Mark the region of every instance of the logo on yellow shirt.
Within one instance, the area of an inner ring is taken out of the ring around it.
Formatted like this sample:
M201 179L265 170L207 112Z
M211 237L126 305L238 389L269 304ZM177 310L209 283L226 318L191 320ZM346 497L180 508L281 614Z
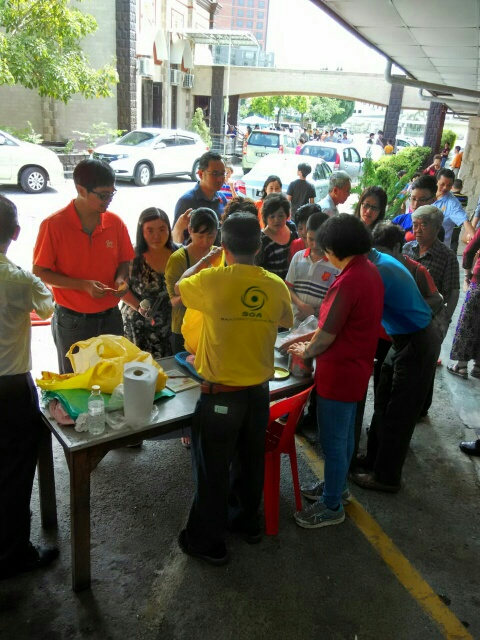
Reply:
M262 317L260 311L268 299L267 294L259 288L254 286L255 287L249 287L243 294L241 298L242 304L250 311L244 311L241 315L252 317Z

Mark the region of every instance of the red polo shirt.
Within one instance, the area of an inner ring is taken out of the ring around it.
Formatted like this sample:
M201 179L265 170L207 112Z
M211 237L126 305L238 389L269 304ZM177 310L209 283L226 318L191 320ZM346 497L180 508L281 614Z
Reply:
M51 215L41 223L34 251L33 264L73 278L99 281L109 287L114 288L115 275L120 263L131 261L135 255L126 226L118 216L108 211L100 214L100 223L90 235L84 231L79 217L72 201L68 206ZM97 313L117 306L119 299L108 293L102 298L92 298L88 293L71 289L52 287L55 300L58 304L80 313Z
M357 402L363 399L373 367L383 310L384 286L378 270L365 256L356 256L346 266L330 287L320 308L319 322L318 326L327 332L336 335L336 339L327 350L316 358L315 380L317 393L324 398L346 402Z

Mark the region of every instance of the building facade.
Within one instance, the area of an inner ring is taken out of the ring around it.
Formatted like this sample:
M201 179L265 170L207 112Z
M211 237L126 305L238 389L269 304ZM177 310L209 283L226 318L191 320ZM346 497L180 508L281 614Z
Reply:
M269 0L222 0L220 9L216 18L216 27L220 29L237 30L251 31L254 35L264 51L266 46L268 23Z

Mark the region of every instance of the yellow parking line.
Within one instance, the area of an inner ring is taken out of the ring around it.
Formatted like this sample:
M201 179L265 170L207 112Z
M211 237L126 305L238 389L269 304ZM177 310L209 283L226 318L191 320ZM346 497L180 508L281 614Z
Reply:
M468 632L460 621L442 601L420 574L409 562L379 525L362 506L357 500L353 499L352 503L346 509L347 516L352 520L390 568L400 582L424 610L439 626L445 638L449 640L474 640L472 635ZM319 479L323 478L324 465L314 450L303 437L296 436L297 450L303 454L308 464L314 473Z

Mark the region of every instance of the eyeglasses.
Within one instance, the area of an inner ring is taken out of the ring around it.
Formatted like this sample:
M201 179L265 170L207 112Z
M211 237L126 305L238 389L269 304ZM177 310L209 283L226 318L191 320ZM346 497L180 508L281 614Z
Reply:
M226 172L220 173L222 172L213 172L205 170L204 169L204 173L208 174L214 177L215 178L224 178L226 174Z
M364 202L362 202L361 205L364 209L368 209L374 212L378 212L380 211L380 207L379 206Z
M88 190L89 192L94 194L100 200L105 202L111 200L117 192L116 188L112 192L106 193L99 193L94 190Z
M433 200L435 196L421 198L417 198L412 196L410 199L410 202L417 203L427 203L432 200Z

